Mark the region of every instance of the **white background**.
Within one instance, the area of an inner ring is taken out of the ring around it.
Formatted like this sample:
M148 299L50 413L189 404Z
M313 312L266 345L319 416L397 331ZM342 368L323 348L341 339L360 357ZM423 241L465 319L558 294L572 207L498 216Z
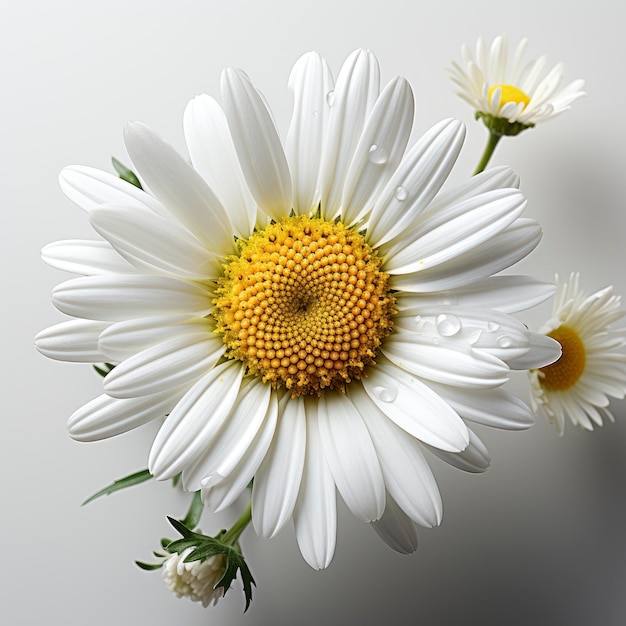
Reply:
M85 215L60 193L56 177L62 167L75 162L110 170L110 155L126 160L121 129L126 120L143 120L182 150L182 115L186 102L199 92L218 94L219 71L228 64L244 68L270 101L282 133L288 126L291 104L286 82L294 60L309 49L321 51L335 71L353 48L366 46L378 54L385 82L399 73L411 80L416 96L415 136L444 117L457 116L468 124L468 140L452 178L459 182L470 174L482 150L487 133L455 93L446 71L463 43L507 32L514 45L523 35L530 38L529 56L547 53L551 65L564 60L567 81L585 77L588 96L563 115L517 137L503 139L492 164L509 164L520 173L530 215L544 224L544 239L532 256L515 269L546 279L578 269L588 290L611 284L626 295L624 232L626 227L624 80L625 42L620 3L597 0L578 3L529 0L522 2L313 1L105 1L38 0L5 5L0 24L0 188L3 355L1 423L0 622L11 626L43 624L280 625L412 623L482 625L622 625L626 615L626 402L612 402L617 421L591 434L568 427L562 440L542 421L523 433L480 431L494 458L487 474L471 477L437 462L435 469L444 498L445 514L441 528L421 531L418 553L407 557L393 554L368 527L341 510L337 553L328 571L315 573L301 559L290 527L273 540L260 540L249 530L242 536L245 552L258 584L251 610L243 616L243 597L236 588L216 607L206 609L168 593L158 573L140 572L133 559L147 559L169 529L165 515L183 516L187 500L168 484L149 483L80 508L81 500L112 480L145 467L153 426L104 442L80 445L66 435L65 420L78 406L98 394L100 381L88 366L48 361L34 350L31 339L40 330L63 319L48 301L51 288L66 277L41 263L39 249L52 240L92 236ZM550 309L546 305L523 318L533 327L542 322ZM205 514L203 531L215 533L226 520ZM513 384L525 394L525 378L517 378Z

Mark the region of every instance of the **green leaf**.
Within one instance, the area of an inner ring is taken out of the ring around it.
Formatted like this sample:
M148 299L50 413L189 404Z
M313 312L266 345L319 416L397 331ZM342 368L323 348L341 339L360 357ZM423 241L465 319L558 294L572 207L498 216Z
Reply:
M151 479L152 477L148 469L145 469L127 476L123 478L116 480L111 484L91 496L82 503L83 506L102 496L107 495L134 485L136 485Z
M116 158L112 157L112 163L114 168L118 174L120 178L133 185L142 190L141 184L138 178L134 173L134 172L120 162Z
M172 478L172 486L175 487L179 484L182 474L183 473L180 473L178 474Z
M204 508L201 498L201 491L195 491L190 508L182 522L187 528L195 528L197 527L203 512Z
M101 367L97 365L92 365L95 370L100 376L104 377L114 369L115 365L108 363L104 363L102 367Z
M160 564L152 564L139 561L135 561L135 564L139 567L144 570L151 571L159 569L162 567L162 563Z

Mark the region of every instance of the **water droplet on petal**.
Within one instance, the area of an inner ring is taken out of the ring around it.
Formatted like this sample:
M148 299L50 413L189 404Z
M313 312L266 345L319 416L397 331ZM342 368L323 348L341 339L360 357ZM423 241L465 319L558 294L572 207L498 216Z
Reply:
M439 314L436 319L436 327L439 334L445 337L450 337L455 335L460 332L462 325L461 321L455 316L451 314Z
M333 106L335 99L335 92L336 91L332 90L326 94L326 101L328 105L329 106Z
M433 337L432 339L432 343L435 345L439 345L440 341L438 337Z
M514 343L513 339L507 336L502 336L497 339L497 343L499 347L504 348L508 348L513 347Z
M377 164L383 164L387 162L388 158L388 153L384 148L374 144L369 148L369 159L372 163Z
M487 325L489 331L495 331L499 329L499 327L500 327L498 323L491 321L489 321Z
M319 117L318 116L318 112L319 111L315 110L312 112L312 116L315 118Z
M384 402L392 402L396 399L398 392L397 388L392 386L385 386L387 387L380 386L376 386L373 390L375 395Z
M394 195L397 200L400 201L404 201L408 198L408 193L407 189L401 186L398 186L395 191Z

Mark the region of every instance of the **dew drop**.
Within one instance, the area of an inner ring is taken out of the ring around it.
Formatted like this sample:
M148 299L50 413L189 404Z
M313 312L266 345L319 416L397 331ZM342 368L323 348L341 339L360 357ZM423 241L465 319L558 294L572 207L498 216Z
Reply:
M375 144L372 144L369 150L369 159L372 163L377 164L385 164L388 160L388 153L384 148L379 146Z
M408 193L407 189L401 186L398 186L395 191L394 195L397 200L400 201L404 201L408 198Z
M497 339L497 343L499 347L503 348L507 348L511 347L515 344L514 343L513 339L507 336L502 336Z
M439 345L440 341L438 337L433 337L432 339L432 343L435 345Z
M436 327L439 334L445 337L450 337L455 335L460 332L462 325L461 321L456 316L449 314L439 314L436 319Z
M398 392L397 388L392 386L385 386L387 387L380 386L376 386L373 390L375 395L383 402L392 402L396 399Z
M487 325L489 331L495 331L499 329L499 327L500 327L498 323L491 321L489 321Z
M315 110L312 112L312 116L315 118L319 117L318 116L318 112L319 111Z
M335 99L335 92L336 91L332 90L326 94L326 101L328 105L329 106L333 106Z

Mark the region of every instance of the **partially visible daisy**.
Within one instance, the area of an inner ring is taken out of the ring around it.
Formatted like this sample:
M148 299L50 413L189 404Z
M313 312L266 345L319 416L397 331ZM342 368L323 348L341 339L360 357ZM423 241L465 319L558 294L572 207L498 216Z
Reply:
M544 71L547 59L545 55L536 60L524 63L524 55L528 41L524 38L517 47L511 60L508 55L508 43L506 34L495 38L489 47L481 37L477 40L475 57L467 45L462 46L462 64L452 63L452 79L460 88L458 95L475 108L477 117L481 117L490 130L495 124L502 135L512 135L567 110L574 101L583 95L584 80L576 80L566 86L562 86L564 68L561 62L548 71Z
M215 512L232 505L254 477L251 520L259 536L272 537L292 519L300 550L309 564L318 569L329 566L335 547L338 492L357 518L374 523L376 532L395 549L410 553L416 546L415 524L434 526L442 520L441 498L424 449L468 471L483 471L489 464L488 452L471 427L471 422L515 430L532 424L531 408L503 389L511 371L553 363L560 353L557 342L532 332L511 315L548 298L554 289L529 277L498 274L529 254L542 238L539 224L522 216L526 202L510 169L494 168L454 189L442 190L464 142L464 127L457 119L440 121L407 151L415 108L409 82L398 76L381 89L378 61L370 51L357 50L347 59L335 81L325 60L315 52L304 55L295 65L289 82L294 98L293 116L284 147L272 116L257 88L243 71L230 68L221 75L222 106L206 94L191 101L183 118L189 161L146 126L134 122L125 128L125 144L145 191L108 174L86 167L69 167L60 175L62 188L86 213L102 240L58 242L44 248L44 259L55 267L81 274L54 289L53 304L73 318L41 333L35 342L43 354L62 360L117 364L104 380L104 393L69 417L69 432L77 440L90 441L117 435L152 420L163 422L149 453L149 472L163 481L180 474L186 490L201 490L204 503Z
M608 409L609 397L624 398L626 394L626 353L622 350L626 344L626 328L613 329L609 326L624 316L624 311L620 310L621 298L613 294L613 288L609 286L588 296L579 289L579 274L572 273L568 283L561 284L555 297L552 316L540 332L558 341L562 347L562 356L555 363L529 372L531 384L533 409L544 413L562 437L566 416L574 424L591 431L596 426L602 426L604 419L615 420Z

